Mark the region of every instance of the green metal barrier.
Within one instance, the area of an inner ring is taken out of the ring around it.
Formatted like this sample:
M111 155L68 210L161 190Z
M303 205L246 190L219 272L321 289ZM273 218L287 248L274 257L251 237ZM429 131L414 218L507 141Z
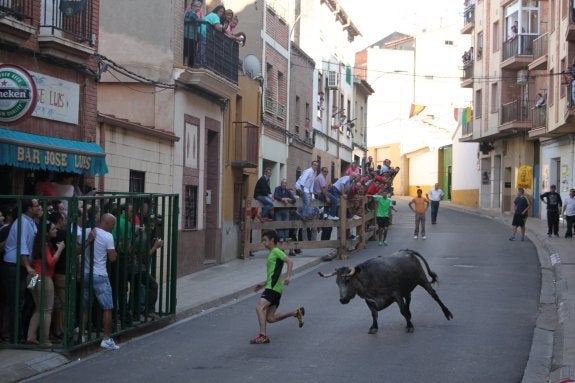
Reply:
M91 229L97 226L102 215L108 212L116 217L116 223L112 231L117 257L115 262L107 262L108 277L112 288L114 305L111 336L115 336L174 317L176 312L177 247L178 237L178 194L151 194L107 193L93 196L67 197L0 196L0 205L10 205L15 207L14 217L23 217L23 200L36 198L42 207L42 214L34 217L38 228L36 235L43 245L49 237L46 223L50 215L49 207L57 201L67 201L66 220L62 232L65 239L65 271L63 275L53 277L54 285L63 286L53 289L47 278L42 278L46 269L46 246L42 246L40 281L34 291L37 297L40 314L37 340L39 345L26 343L31 311L35 306L31 291L25 287L28 272L22 266L25 261L22 257L24 219L18 219L10 230L14 232L6 242L16 243L16 264L2 263L0 269L0 334L2 338L1 348L57 348L70 349L101 340L102 333L102 312L93 291L94 244L90 240ZM50 337L50 330L43 325L46 314L52 316L52 335L59 335L61 339ZM55 306L50 308L50 290L54 290ZM54 334L61 326L62 334ZM88 298L87 304L83 298L85 292Z

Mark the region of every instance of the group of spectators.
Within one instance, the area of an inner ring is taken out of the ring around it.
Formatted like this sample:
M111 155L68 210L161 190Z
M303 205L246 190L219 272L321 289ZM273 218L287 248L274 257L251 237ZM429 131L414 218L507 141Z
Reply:
M69 303L66 296L66 281L77 280L78 299L75 303L75 325L85 342L86 326L91 300L98 301L102 312L102 335L101 347L108 349L119 348L110 336L112 327L112 315L114 308L123 306L124 312L132 308L132 315L144 315L152 319L156 319L155 307L158 295L158 285L153 275L152 266L157 250L163 247L161 217L152 214L152 199L141 200L135 212L131 202L119 206L111 199L84 199L77 207L77 222L69 222L68 199L58 200L58 192L67 197L69 188L45 179L37 182L36 187L39 195L48 194L40 199L24 198L11 205L6 204L0 207L0 258L2 262L0 269L0 335L3 342L20 343L50 347L54 343L61 343L65 336L72 336L71 330L65 334L64 322L65 306ZM111 268L111 280L108 274L108 261L113 262L117 261ZM75 265L76 275L73 279L67 273L74 269L70 266ZM64 175L57 180L72 178ZM128 296L136 301L128 303ZM120 282L111 285L110 280ZM63 185L71 185L67 180Z
M292 219L300 219L306 221L317 219L323 219L335 221L340 219L339 207L341 198L347 199L348 205L344 218L353 219L361 219L365 208L374 210L375 204L371 201L365 207L362 196L371 196L383 193L390 196L393 191L392 183L395 176L399 171L399 167L391 167L391 161L387 159L374 170L372 157L369 158L363 170L356 163L352 163L346 170L343 176L331 182L328 181L329 171L327 167L320 167L319 161L312 161L310 167L304 170L296 182L294 188L289 188L287 179L282 179L279 186L275 188L273 194L270 184L271 168L266 168L262 177L257 181L254 192L254 198L263 204L261 212L253 211L253 218L265 222L274 220L279 221L286 221ZM293 238L302 239L301 233L284 229L278 229L278 238L280 242ZM329 240L331 236L331 227L323 227L321 231L321 240ZM310 202L315 199L324 202L326 206L321 208L313 207ZM316 235L311 229L307 229L307 239L313 239ZM285 207L274 207L274 200L283 202ZM300 197L303 204L297 208L293 206Z
M217 6L204 16L203 11L203 4L201 0L193 0L186 10L184 18L184 55L187 65L191 67L205 65L206 45L206 24L210 24L216 33L221 33L226 37L237 42L243 46L246 44L246 36L244 32L236 32L235 30L239 22L239 18L231 9L227 9L222 5Z

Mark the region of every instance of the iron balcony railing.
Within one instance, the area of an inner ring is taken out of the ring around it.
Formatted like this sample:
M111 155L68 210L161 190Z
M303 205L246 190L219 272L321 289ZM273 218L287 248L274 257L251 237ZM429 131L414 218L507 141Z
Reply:
M515 38L508 40L503 43L502 56L503 61L516 56L533 55L533 42L539 35L534 35L518 34Z
M7 15L15 18L20 21L26 22L31 24L33 19L33 14L34 0L0 0L0 12Z
M544 127L546 126L547 118L546 108L545 106L541 106L533 109L533 119L532 128L539 128Z
M530 122L532 118L531 111L528 106L526 102L522 102L521 100L516 100L502 105L501 112L501 124L504 124L512 122Z
M95 42L95 32L93 28L94 12L94 5L92 0L78 1L75 6L67 6L71 2L66 2L59 0L44 0L42 3L40 25L40 34L45 34L62 37L73 41L92 46Z
M535 60L548 54L548 35L549 34L545 33L544 34L540 36L533 41L533 59Z
M463 69L463 79L461 80L468 80L473 78L474 72L474 68L473 61L468 61L470 62L465 63Z
M238 81L239 49L239 43L225 34L215 29L213 25L204 21L193 20L185 23L185 37L184 41L186 54L184 58L184 65L195 68L203 68L208 69L237 85Z
M462 124L462 134L463 136L472 135L473 133L473 121L469 121Z
M177 247L178 237L178 195L166 194L133 194L125 193L78 197L39 197L38 201L42 209L32 209L33 219L39 224L35 238L38 244L31 255L24 244L26 231L30 231L30 220L21 218L25 212L26 201L35 197L21 196L0 196L0 205L12 207L11 219L18 218L9 229L15 233L5 243L4 250L16 249L10 260L5 258L1 268L0 330L3 341L0 348L73 348L100 341L103 332L102 310L94 293L95 273L95 246L90 233L104 214L109 213L117 217L112 232L117 257L114 261L104 260L112 293L113 306L111 336L151 325L164 318L172 319L176 313ZM47 272L47 248L51 242L49 231L52 224L59 224L60 228L54 242L64 241L65 247L60 257L62 264L56 263L54 275L50 278ZM23 264L24 254L39 264L39 283L27 293L26 288L28 273ZM67 201L66 222L49 213L49 207L59 207L58 201ZM54 334L60 338L57 345L50 335L49 317L53 323ZM31 312L36 312L36 320L31 321Z

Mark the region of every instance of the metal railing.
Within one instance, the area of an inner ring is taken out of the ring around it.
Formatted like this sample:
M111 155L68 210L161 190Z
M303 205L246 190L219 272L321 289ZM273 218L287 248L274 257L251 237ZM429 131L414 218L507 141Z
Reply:
M184 51L189 52L184 65L195 68L203 68L208 69L236 84L238 83L239 47L238 42L229 37L224 33L217 30L208 22L195 20L185 23L185 36L189 37L183 41L187 46Z
M537 128L544 127L546 126L547 118L547 111L546 106L540 106L542 107L537 107L533 109L533 119L532 128Z
M31 221L22 216L26 211L26 201L36 197L20 196L0 196L0 204L14 207L12 217L20 218L9 228L10 236L3 245L6 252L10 247L16 263L3 262L1 269L0 329L3 342L0 348L74 348L100 340L103 332L103 311L94 294L95 248L90 234L105 213L111 213L117 218L112 231L117 258L114 262L98 257L105 265L112 291L113 310L112 314L111 335L116 336L175 316L176 310L177 249L178 229L178 196L161 194L129 194L125 193L78 197L37 197L41 210L37 208L29 216L39 224L34 240L38 241L37 250L28 250L26 243L26 224ZM46 273L50 225L57 222L49 212L49 207L58 208L64 201L68 207L63 212L66 220L62 222L55 241L64 241L63 264L55 266L56 272L51 280ZM25 259L38 261L41 269L37 286L30 290L26 288L28 272L23 266ZM60 334L53 333L59 340L50 336L50 321ZM31 321L31 314L38 310L35 321ZM32 324L39 323L36 333Z
M13 17L20 21L23 21L31 24L33 19L33 14L34 0L0 0L0 12Z
M501 112L501 124L512 122L527 122L531 121L531 113L526 103L522 103L521 100L516 100L502 105Z
M463 69L463 76L462 80L466 80L473 79L474 71L474 62L472 61L468 61L470 62L465 63Z
M503 61L504 61L512 57L526 55L533 55L533 42L539 35L534 35L518 34L515 38L508 40L503 43L502 56Z
M85 0L85 2L79 2L76 7L65 8L60 0L44 0L42 4L40 26L40 34L45 34L57 36L92 46L95 42L95 32L93 29L94 5L92 0Z
M545 33L544 34L540 36L533 41L533 56L534 60L544 56L547 55L548 51L548 35L549 34Z

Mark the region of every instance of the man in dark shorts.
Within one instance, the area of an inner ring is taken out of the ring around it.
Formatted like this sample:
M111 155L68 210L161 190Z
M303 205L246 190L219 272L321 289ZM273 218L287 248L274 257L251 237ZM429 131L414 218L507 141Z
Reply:
M510 241L515 241L515 238L517 231L518 226L521 230L521 241L525 241L525 224L527 219L530 203L528 199L524 194L524 188L518 188L518 194L514 202L515 210L512 223L512 234L509 238Z
M270 250L267 260L267 277L266 282L257 284L254 288L256 292L265 287L258 304L256 308L259 324L260 331L258 336L250 340L250 344L259 344L270 343L270 339L267 335L266 326L267 322L274 323L285 319L291 317L297 318L300 328L303 327L304 321L305 309L300 307L293 311L285 313L277 313L276 311L281 300L283 283L289 284L293 267L293 263L283 251L276 246L278 240L276 231L271 230L263 233L262 238L262 242L266 249ZM287 263L287 272L283 282L281 276L284 263Z
M388 194L385 189L381 188L378 194L371 196L377 202L376 219L378 227L378 242L379 246L386 245L388 244L387 239L387 234L389 225L389 221L390 213L392 209L395 211L392 200L388 198Z

